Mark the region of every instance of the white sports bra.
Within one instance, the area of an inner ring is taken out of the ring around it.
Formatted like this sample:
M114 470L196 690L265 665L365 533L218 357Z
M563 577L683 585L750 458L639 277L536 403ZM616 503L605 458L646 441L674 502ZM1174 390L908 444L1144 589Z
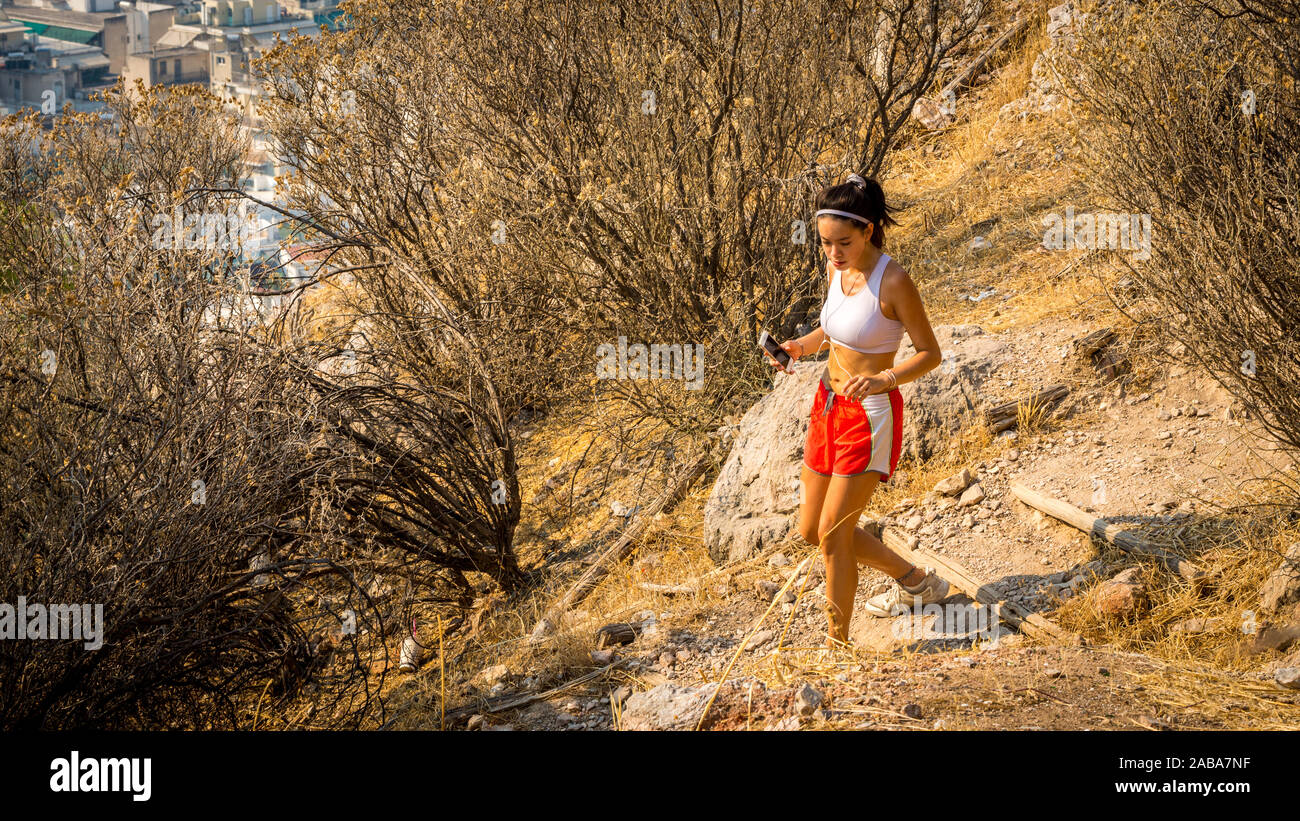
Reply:
M850 297L843 293L839 268L835 270L821 313L821 327L832 342L862 353L891 353L898 349L905 329L902 321L886 318L880 308L879 292L884 272L890 257L882 252L879 262L867 279L866 285Z

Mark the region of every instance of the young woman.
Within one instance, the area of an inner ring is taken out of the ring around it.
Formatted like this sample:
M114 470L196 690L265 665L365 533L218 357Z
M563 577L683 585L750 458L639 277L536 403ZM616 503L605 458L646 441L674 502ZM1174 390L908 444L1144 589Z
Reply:
M854 173L845 183L826 188L818 195L816 216L822 247L827 257L828 291L817 330L780 345L795 360L828 344L830 355L814 398L802 469L803 496L798 527L804 540L821 546L826 570L828 649L847 641L860 563L882 570L899 585L863 604L871 615L888 617L897 605L910 609L918 598L925 605L947 597L949 585L929 568L922 570L888 549L879 539L856 525L879 483L889 479L901 454L903 402L897 385L917 379L940 365L942 356L918 292L907 272L882 251L884 224L894 224L879 184ZM894 362L905 329L917 353L897 367ZM770 364L788 373L792 372L768 356Z

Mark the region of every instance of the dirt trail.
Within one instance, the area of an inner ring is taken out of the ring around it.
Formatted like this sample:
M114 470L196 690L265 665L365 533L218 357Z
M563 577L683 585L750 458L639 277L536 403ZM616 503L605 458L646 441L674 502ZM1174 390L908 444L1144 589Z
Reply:
M1126 392L1122 387L1104 388L1097 382L1077 388L1062 404L1078 403L1060 429L1025 438L1009 432L998 439L998 455L969 467L989 499L964 524L966 512L950 512L916 529L922 547L953 558L983 578L1045 575L1078 567L1094 555L1087 535L1037 513L1006 492L1014 481L1106 518L1136 525L1169 523L1191 514L1208 515L1219 505L1238 501L1241 485L1293 462L1284 452L1253 434L1259 430L1248 420L1227 418L1232 398L1211 380L1175 367L1138 392ZM1035 337L1040 331L1045 360L1055 359L1090 328L1065 325L1048 332L1034 327L1014 334ZM1077 374L1050 372L1035 387L1060 382L1078 382ZM905 511L896 511L884 521L906 526L911 516ZM1025 379L1042 364L1024 361L1025 371L1007 379Z
M823 706L808 715L798 715L794 688L769 688L753 677L737 676L709 709L705 729L911 729L1084 730L1239 729L1251 726L1244 702L1224 702L1212 714L1199 704L1173 705L1141 683L1140 676L1158 673L1161 663L1136 654L1084 648L1006 646L973 654L925 653L902 657L879 656L829 674L792 675L792 683L809 683L824 696ZM615 726L606 686L593 685L525 708L491 715L484 729L545 730L614 730ZM680 662L664 672L649 669L634 675L638 690L668 681L690 684L704 683L699 668Z

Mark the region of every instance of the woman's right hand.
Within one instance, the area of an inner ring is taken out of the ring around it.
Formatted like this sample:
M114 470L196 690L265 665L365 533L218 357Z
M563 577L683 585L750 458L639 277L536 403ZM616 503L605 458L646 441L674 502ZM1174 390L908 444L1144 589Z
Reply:
M780 348L785 351L791 358L790 366L783 366L775 359L771 355L764 352L770 364L774 367L787 374L793 374L792 366L803 354L801 343L798 340L793 339L780 343Z

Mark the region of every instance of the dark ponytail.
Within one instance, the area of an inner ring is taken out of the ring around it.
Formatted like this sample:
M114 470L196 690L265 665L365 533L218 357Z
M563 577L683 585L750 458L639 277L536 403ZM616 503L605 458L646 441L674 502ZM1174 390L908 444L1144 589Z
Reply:
M855 222L861 227L870 222L874 227L871 237L872 244L879 248L883 247L884 225L899 225L890 214L897 211L886 204L882 187L876 180L852 174L846 182L824 188L816 199L816 208L819 212L825 209L850 213L861 218ZM827 214L836 219L854 220L839 214Z

